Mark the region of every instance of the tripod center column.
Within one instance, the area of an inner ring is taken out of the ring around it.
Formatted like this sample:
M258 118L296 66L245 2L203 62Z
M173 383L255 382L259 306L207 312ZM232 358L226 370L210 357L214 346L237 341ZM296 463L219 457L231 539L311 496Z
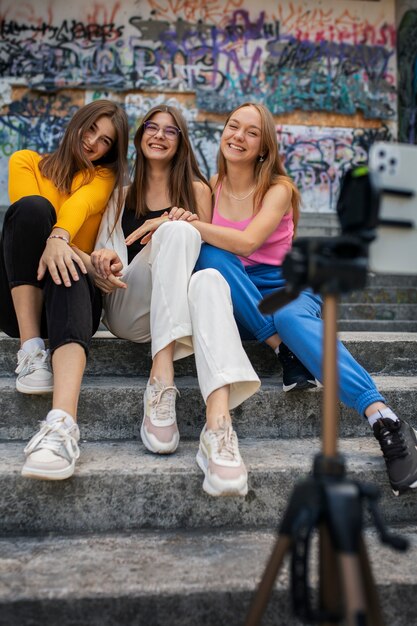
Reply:
M336 295L327 293L324 297L323 312L324 323L323 350L323 403L322 426L322 451L324 456L333 457L337 456L337 446L339 415L338 378L337 349L337 322L338 300Z

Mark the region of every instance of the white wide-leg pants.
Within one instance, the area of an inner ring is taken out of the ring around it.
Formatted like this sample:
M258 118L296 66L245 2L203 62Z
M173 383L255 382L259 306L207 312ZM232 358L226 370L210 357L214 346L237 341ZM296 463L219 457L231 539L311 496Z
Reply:
M114 335L139 343L151 341L152 357L175 340L174 361L194 353L200 389L205 403L210 394L217 389L230 384L229 408L233 409L256 392L260 385L260 381L244 351L234 317L228 284L217 270L207 269L192 273L200 251L201 237L197 230L185 221L165 222L154 233L150 242L133 260L123 272L123 280L128 285L127 289L118 289L104 297L104 313L103 322Z

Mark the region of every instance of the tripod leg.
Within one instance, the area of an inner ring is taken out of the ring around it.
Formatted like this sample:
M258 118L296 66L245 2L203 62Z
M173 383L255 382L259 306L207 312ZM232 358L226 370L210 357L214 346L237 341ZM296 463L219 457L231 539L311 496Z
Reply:
M359 558L362 571L366 597L371 626L384 626L384 619L379 604L377 591L366 548L363 538L361 538L359 549Z
M286 535L279 535L274 548L267 565L255 596L251 605L247 618L245 622L245 626L258 626L261 620L270 596L272 588L286 553L289 551L292 541L290 537Z
M319 573L320 609L336 614L343 613L343 608L341 600L342 596L339 567L328 529L324 524L321 524L319 530ZM322 622L319 626L334 626L334 622Z
M358 555L353 553L339 553L339 558L345 605L346 626L370 626L367 616L367 611L365 597L365 592L363 586L363 579Z
M323 379L324 383L323 396L322 437L322 450L324 456L334 458L337 453L337 444L339 413L338 384L337 351L337 309L338 301L335 295L327 294L324 299L323 310L324 325L323 346L324 359L323 360Z

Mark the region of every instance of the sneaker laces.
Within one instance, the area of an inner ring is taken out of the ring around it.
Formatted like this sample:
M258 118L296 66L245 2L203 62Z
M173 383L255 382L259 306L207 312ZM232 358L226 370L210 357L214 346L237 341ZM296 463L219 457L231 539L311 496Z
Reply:
M172 419L172 411L173 413L175 394L181 395L178 390L174 385L170 386L162 386L161 388L152 399L151 402L152 405L159 408L156 412L156 419L163 421L165 421L168 419ZM165 393L170 391L175 393Z
M43 350L38 347L34 352L28 353L22 350L18 352L24 356L20 360L18 356L18 364L15 373L19 374L20 373L25 370L29 374L38 369L44 369L49 371L49 350Z
M380 443L381 449L385 458L391 461L397 458L406 456L407 452L407 447L404 438L400 432L401 424L400 420L395 421L390 419L377 419L378 428L377 437Z
M42 426L38 433L36 433L28 443L23 452L28 455L35 451L39 443L42 442L42 448L46 448L58 454L60 446L63 444L71 459L72 458L78 459L80 455L79 447L74 437L70 434L61 421L57 421L53 423L41 422Z
M218 446L218 455L222 460L233 461L239 461L239 455L237 437L235 432L233 429L231 424L227 425L218 430L212 431L216 438Z

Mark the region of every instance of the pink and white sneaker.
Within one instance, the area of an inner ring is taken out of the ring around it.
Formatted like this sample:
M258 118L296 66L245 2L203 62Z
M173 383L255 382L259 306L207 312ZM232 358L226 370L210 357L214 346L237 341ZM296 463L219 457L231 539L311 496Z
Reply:
M208 430L205 425L200 436L199 450L196 457L197 463L205 475L203 490L211 496L244 496L248 493L247 471L239 451L237 436L230 423L225 422L219 430Z
M148 381L144 395L144 416L140 431L142 441L146 448L152 452L159 454L169 454L175 452L179 443L179 433L176 418L175 405L176 397L179 392L175 385L169 386L164 386L159 380L155 379L154 385Z

